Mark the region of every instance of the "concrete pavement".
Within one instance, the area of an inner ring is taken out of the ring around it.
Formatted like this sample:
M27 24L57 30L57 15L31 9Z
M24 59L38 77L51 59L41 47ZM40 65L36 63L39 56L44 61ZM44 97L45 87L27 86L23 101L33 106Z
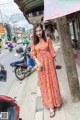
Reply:
M57 63L61 65L62 65L62 69L61 70L57 70L58 79L60 88L61 95L63 103L62 107L58 112L56 109L56 113L55 117L51 118L49 116L49 110L45 109L45 106L44 108L41 102L41 95L40 90L38 85L37 90L37 98L36 111L35 120L77 120L75 119L80 120L80 102L73 103L71 99L70 90L69 91L68 81L67 77L66 72L64 61L62 51L60 48L60 44L56 44L55 42L54 46L57 52ZM79 69L80 69L78 65L77 66L78 74L80 77Z

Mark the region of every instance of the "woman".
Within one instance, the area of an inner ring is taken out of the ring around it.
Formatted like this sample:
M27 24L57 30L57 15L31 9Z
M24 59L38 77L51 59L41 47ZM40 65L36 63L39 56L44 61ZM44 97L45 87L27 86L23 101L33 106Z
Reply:
M38 23L38 24L34 26L33 33L34 37L32 42L31 49L32 56L35 61L37 65L38 76L39 80L40 87L42 98L42 102L44 106L50 109L50 117L54 117L55 113L54 108L56 107L60 107L61 105L61 100L59 88L56 74L55 67L55 61L54 61L56 54L52 46L52 42L51 42L50 38L45 38L45 36L42 25Z

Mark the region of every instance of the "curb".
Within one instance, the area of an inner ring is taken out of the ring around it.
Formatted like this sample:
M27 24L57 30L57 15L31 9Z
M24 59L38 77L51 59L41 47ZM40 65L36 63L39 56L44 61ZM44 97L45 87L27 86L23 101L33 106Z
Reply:
M36 103L36 107L35 120L44 120L43 115L44 117L44 108L41 101L41 94L40 89L38 84L37 89L37 96Z

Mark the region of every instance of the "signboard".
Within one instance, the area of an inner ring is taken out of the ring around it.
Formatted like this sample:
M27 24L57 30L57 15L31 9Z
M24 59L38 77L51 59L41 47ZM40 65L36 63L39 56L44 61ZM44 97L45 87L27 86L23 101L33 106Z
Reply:
M0 24L0 34L4 34L4 28L2 24Z
M54 19L60 17L70 14L74 12L76 12L80 10L80 0L44 0L44 20Z

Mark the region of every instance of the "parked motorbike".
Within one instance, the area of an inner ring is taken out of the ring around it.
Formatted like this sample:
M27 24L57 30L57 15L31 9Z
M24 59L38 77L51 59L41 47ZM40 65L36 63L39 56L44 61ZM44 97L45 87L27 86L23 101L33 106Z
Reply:
M17 49L17 51L19 54L21 50L21 57L20 58L24 57L23 58L23 59L19 61L14 62L9 65L12 67L14 67L15 76L20 80L22 80L27 76L32 73L33 70L35 65L33 60L30 56L29 53L30 55L29 51L22 52L21 47L19 51Z

